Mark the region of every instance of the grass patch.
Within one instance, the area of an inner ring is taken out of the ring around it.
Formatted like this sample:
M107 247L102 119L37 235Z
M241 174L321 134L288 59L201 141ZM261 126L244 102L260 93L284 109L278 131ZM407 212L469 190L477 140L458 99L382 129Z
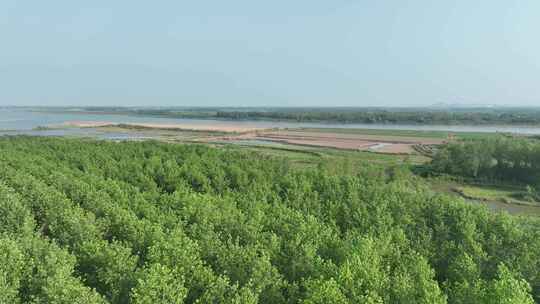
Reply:
M414 155L404 155L386 154L362 151L356 151L340 150L329 148L314 148L292 145L287 145L286 147L261 145L260 146L248 145L237 145L231 144L227 145L219 144L221 146L231 149L242 149L252 151L266 155L287 159L292 165L298 168L314 168L321 165L333 172L354 174L360 172L361 169L367 166L376 166L382 169L390 167L403 165L408 166L416 163L425 161L424 156Z
M467 185L463 186L458 186L453 189L467 198L488 201L496 201L511 204L516 204L534 206L540 206L540 202L534 201L532 198L528 200L523 199L527 196L525 188L510 186L496 186L474 185Z
M508 185L487 185L465 184L458 182L447 177L437 177L435 178L427 178L426 180L434 192L443 193L461 197L472 203L479 203L484 205L493 210L499 211L503 210L513 214L529 215L540 216L540 202L534 202L518 199L526 192L524 187L520 187Z

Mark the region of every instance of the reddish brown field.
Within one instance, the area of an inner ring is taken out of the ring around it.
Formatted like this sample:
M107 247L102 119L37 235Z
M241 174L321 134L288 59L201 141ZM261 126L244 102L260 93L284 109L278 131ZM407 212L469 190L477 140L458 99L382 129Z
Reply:
M326 132L322 131L290 130L276 130L260 128L254 125L244 123L224 122L210 122L207 124L167 124L145 123L136 123L122 124L126 126L137 127L159 130L168 130L172 132L193 131L200 131L221 132L230 133L227 135L217 135L201 137L195 139L203 142L245 140L253 139L277 142L286 144L351 150L366 151L395 154L406 154L414 152L413 146L418 144L431 145L443 144L443 140L430 138L399 136L356 134L352 133L341 133L333 131ZM85 121L72 121L64 123L66 125L80 127L90 127L119 126L119 123L109 122Z
M426 138L391 136L348 134L320 132L292 131L283 130L285 131L274 131L253 133L249 136L254 139L272 141L296 145L323 147L351 150L370 151L395 154L408 153L414 152L413 146L417 144L426 144L430 145L437 144L442 144L442 140ZM242 139L246 139L245 135Z

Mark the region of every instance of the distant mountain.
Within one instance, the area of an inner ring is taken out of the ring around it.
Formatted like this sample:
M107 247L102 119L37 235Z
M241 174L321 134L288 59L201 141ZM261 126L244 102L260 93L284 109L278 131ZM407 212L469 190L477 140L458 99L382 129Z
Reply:
M461 103L451 103L439 102L441 103L436 103L429 106L427 107L432 108L446 109L459 108L490 108L501 107L503 106L492 104L481 104Z

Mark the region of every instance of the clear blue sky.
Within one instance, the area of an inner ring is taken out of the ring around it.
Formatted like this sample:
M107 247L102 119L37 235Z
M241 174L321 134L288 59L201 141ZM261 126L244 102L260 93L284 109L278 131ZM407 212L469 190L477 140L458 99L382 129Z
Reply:
M352 1L337 0L211 1L143 1L131 0L55 1L1 0L0 5L0 105L155 105L202 106L387 106L430 105L436 103L540 105L540 0L464 0L442 1L417 0L403 1L390 0Z

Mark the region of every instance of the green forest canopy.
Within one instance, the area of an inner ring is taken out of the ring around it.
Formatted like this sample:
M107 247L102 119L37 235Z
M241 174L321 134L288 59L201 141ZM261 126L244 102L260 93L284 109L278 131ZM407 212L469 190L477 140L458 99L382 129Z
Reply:
M113 142L54 138L2 137L0 144L0 303L385 303L532 303L540 301L540 223L537 218L511 216L505 213L495 213L448 196L435 194L406 170L397 168L389 172L366 165L354 174L334 174L320 166L316 169L302 170L290 168L286 160L253 153L195 145L181 145L152 142Z

